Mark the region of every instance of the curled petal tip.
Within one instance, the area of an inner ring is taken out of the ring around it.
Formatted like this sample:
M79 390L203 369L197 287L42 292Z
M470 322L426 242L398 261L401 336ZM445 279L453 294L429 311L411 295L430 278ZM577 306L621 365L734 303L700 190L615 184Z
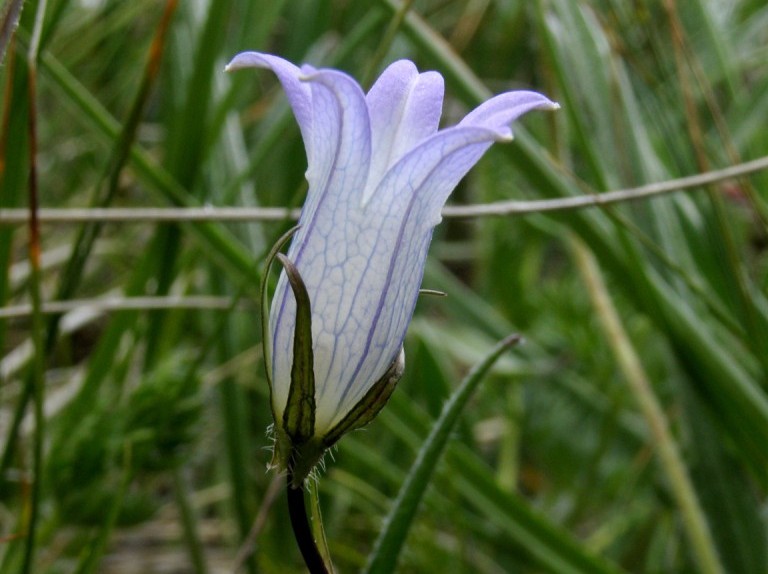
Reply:
M231 72L244 67L242 53L236 55L226 64L225 69L226 72Z
M232 59L225 67L225 71L229 72L245 68L254 67L260 68L267 67L264 58L259 52L247 51L236 54Z

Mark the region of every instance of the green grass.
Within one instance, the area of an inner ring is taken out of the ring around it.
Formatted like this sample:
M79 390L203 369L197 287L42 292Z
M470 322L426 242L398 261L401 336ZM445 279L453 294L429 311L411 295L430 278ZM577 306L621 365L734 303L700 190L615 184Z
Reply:
M759 173L641 201L583 210L446 220L437 228L423 286L449 295L421 298L406 341L406 373L388 406L367 429L344 437L319 477L318 488L330 553L339 572L376 568L401 572L722 572L765 574L768 564L768 173ZM399 2L225 0L193 2L28 1L1 67L0 208L29 206L29 74L36 76L37 191L41 207L300 206L306 189L304 147L281 91L269 73L223 74L225 62L242 49L269 51L294 61L341 68L362 81L399 57L446 77L448 125L491 94L520 87L541 91L562 105L560 112L525 116L511 144L496 145L454 192L453 206L513 199L553 199L638 186L717 169L768 155L767 8L763 2L574 0L416 0L404 16ZM302 572L303 566L291 533L283 493L273 495L267 428L271 420L261 347L259 296L265 254L293 222L41 224L42 268L29 270L27 225L0 225L0 307L32 302L38 287L44 301L114 297L214 295L233 302L225 309L128 310L0 319L0 573L153 572L167 564L179 571ZM467 373L510 333L520 333L526 342L501 356L450 426L437 421ZM43 16L37 67L27 57L37 12ZM391 541L386 555L372 555L381 531ZM35 398L45 403L45 425L35 425ZM429 435L450 432L438 450ZM35 544L27 537L33 507ZM412 469L428 453L429 468Z

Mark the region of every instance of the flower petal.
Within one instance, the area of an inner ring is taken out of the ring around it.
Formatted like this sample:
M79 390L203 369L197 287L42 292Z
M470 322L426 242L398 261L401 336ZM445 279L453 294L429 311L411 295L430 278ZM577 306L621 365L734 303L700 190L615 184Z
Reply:
M228 72L246 68L256 68L269 69L276 75L284 90L300 128L306 151L308 160L311 164L312 151L311 146L312 125L313 121L311 91L310 87L299 80L307 71L308 66L302 69L282 58L269 54L249 51L237 54L224 69Z
M301 228L296 235L287 254L295 263L306 285L312 304L315 375L318 400L316 426L319 433L338 407L323 396L322 388L333 369L340 347L345 344L337 338L353 291L358 288L357 271L363 264L373 246L361 236L368 223L364 218L361 207L362 191L365 187L370 159L370 128L364 94L357 83L344 73L329 70L320 70L305 79L311 87L313 125L313 161L308 170L310 187L300 220ZM270 315L273 338L273 379L276 414L282 413L287 395L291 365L292 325L295 319L295 302L288 292L285 280L281 276Z
M552 108L557 106L543 96L532 92L512 93L495 97L473 112L465 122L437 133L408 153L388 171L366 207L369 220L378 222L376 242L382 248L373 252L365 274L359 281L368 288L351 306L353 314L358 308L376 309L369 317L368 335L362 351L357 351L359 359L351 373L347 364L334 392L341 404L342 413L361 398L369 387L367 381L376 381L391 363L402 343L416 303L433 227L440 221L440 212L449 194L494 141L509 140L512 132L506 123L535 108Z
M455 127L438 133L409 153L388 172L364 209L371 228L362 232L376 244L358 280L360 286L349 304L348 319L358 325L357 333L365 334L365 340L359 337L344 343L352 351L344 356L350 360L342 361L322 392L328 398L339 404L341 415L357 402L390 365L403 342L406 329L414 310L433 227L439 220L439 209L458 182L496 139L504 139L504 132L474 127Z
M540 94L536 92L520 90L500 94L488 100L469 113L458 125L463 126L472 126L485 127L491 129L509 129L509 136L511 136L510 124L519 117L535 109L545 109L554 110L559 109L559 105Z
M386 171L392 164L419 143L437 131L442 110L444 84L442 76L434 71L419 74L414 64L406 60L400 60L388 66L370 90L366 97L370 115L373 146L372 152L371 171L363 202L367 202Z

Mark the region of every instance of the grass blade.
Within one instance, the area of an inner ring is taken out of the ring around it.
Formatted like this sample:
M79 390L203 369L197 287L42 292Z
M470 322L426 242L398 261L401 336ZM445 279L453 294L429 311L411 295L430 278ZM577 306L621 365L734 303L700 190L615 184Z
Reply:
M366 574L388 574L395 571L397 560L417 510L453 429L469 399L488 371L507 349L519 342L518 335L512 335L501 341L482 362L473 368L445 405L441 414L433 426L429 436L425 441L394 503L369 559L366 569Z

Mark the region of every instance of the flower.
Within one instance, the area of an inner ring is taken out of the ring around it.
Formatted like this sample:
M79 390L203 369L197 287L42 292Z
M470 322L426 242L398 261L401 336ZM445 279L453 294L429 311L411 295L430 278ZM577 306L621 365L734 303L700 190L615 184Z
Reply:
M353 78L338 70L298 66L274 55L245 51L230 61L227 71L251 67L271 69L282 84L300 129L307 153L309 191L287 258L303 281L311 306L311 333L314 381L313 436L325 446L339 438L340 433L370 421L387 400L402 370L402 343L416 303L433 229L440 221L440 211L453 189L493 142L512 140L511 122L532 109L555 109L559 106L536 92L516 91L499 94L478 107L455 126L438 131L444 88L442 76L434 71L419 73L412 61L396 61L385 70L367 94ZM272 388L272 407L279 436L291 387L297 304L285 271L279 280L270 311L271 356L268 367Z

